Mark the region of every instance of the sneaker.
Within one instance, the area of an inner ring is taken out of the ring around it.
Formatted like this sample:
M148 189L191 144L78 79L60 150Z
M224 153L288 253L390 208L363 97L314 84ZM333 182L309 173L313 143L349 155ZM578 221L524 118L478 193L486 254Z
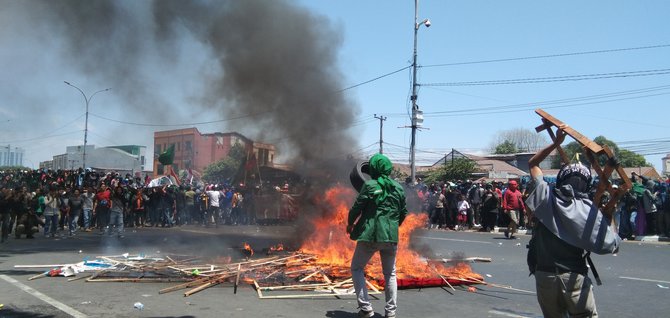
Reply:
M385 316L385 318L396 318L396 314L394 313L387 313Z
M360 310L358 313L358 317L362 317L360 318L367 317L365 318L373 317L374 315L374 311L368 311Z

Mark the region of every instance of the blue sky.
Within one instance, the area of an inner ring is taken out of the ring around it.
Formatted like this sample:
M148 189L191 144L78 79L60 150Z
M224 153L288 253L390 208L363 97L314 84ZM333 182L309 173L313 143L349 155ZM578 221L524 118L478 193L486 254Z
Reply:
M541 123L533 108L542 108L592 139L600 134L614 141L642 149L648 160L660 170L660 158L670 152L670 33L670 1L452 1L424 0L419 2L419 20L430 18L431 28L420 27L418 34L418 59L419 107L425 112L424 130L417 133L417 164L431 164L453 148L463 152L482 153L487 151L498 132L516 128L532 129ZM128 126L99 117L146 123L146 118L136 118L117 106L124 101L118 96L119 88L99 74L91 75L91 66L78 68L58 36L59 29L34 19L34 13L25 13L28 1L0 0L5 10L0 11L0 59L3 69L0 79L1 144L26 148L27 164L33 166L65 151L65 146L83 144L83 99L79 92L63 83L66 79L89 93L112 86L112 91L98 94L92 101L88 143L100 146L119 144L146 144L151 154L154 127ZM359 143L350 152L366 157L378 150L379 124L373 114L387 116L384 126L385 151L394 161L408 163L411 131L403 127L409 125L414 12L414 1L385 1L345 0L331 1L301 0L288 2L304 8L319 18L314 22L326 24L340 34L341 42L337 56L344 89L396 71L401 71L344 91L348 99L357 105L355 133ZM161 96L156 105L166 102L192 105L202 90L198 80L211 75L205 66L209 58L202 45L192 40L177 44L175 57L143 60L141 73L128 76L127 80L147 81L142 94ZM220 113L203 111L191 106L165 110L158 108L153 116L159 119L168 114L192 122L219 119ZM516 84L466 85L462 82L550 78L556 77L570 80ZM197 125L202 132L226 131L227 126L216 123ZM611 77L614 72L629 76L578 81L572 76L606 74L599 77ZM124 5L142 7L146 2L121 1ZM648 148L640 148L641 141L653 140ZM159 56L164 53L152 48L146 50ZM171 65L160 63L170 58Z
M419 67L418 84L537 78L670 69L669 1L452 1L424 0L419 2L419 21L430 18L431 28L420 27L418 34L418 65L425 66L634 48L665 45L664 47L513 61L428 67ZM668 141L670 134L669 88L613 97L533 106L537 103L666 86L670 83L670 74L591 80L522 84L469 86L420 86L418 103L425 114L424 126L431 129L419 132L417 138L417 159L421 164L431 163L451 148L473 152L486 151L498 131L515 128L532 129L541 122L532 110L538 106L591 138L602 135L616 142L635 141L661 138ZM413 41L414 1L345 1L301 1L308 7L343 29L344 39L340 63L350 86L411 65ZM384 148L394 160L406 162L411 130L398 128L409 124L408 108L411 85L411 69L398 73L347 91L361 104L361 118L370 118L362 135L361 148L378 141L378 122L372 114L384 115L389 118L384 124L384 141L391 143ZM661 153L645 157L660 170ZM670 145L666 145L644 153L670 152ZM379 146L370 146L362 151L370 154ZM516 109L509 105L530 104ZM483 108L495 108L485 111L471 112ZM497 110L519 110L505 113Z

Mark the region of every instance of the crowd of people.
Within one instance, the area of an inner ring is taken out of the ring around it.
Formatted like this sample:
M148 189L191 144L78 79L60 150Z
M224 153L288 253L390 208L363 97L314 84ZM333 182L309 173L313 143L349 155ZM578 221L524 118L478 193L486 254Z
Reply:
M498 182L473 182L469 180L451 181L427 184L419 183L417 189L422 211L427 214L429 220L427 225L429 229L458 230L474 229L484 232L491 232L497 227L505 229L504 233L507 238L513 238L518 229L532 228L533 222L523 202L528 194L526 190L527 183L511 179L508 183ZM634 186L620 199L614 214L615 222L619 235L625 239L634 239L639 235L658 235L670 237L670 180L654 180L633 173L631 177ZM609 197L605 195L602 204L606 204ZM591 196L595 193L595 187L591 187Z
M192 224L207 226L250 224L255 223L255 216L252 210L254 193L243 188L225 184L215 185L175 185L149 186L151 179L127 175L123 176L113 172L102 174L79 170L66 171L36 170L12 170L0 172L0 213L1 239L4 243L12 233L15 238L34 238L41 231L45 237L72 236L79 232L95 232L124 238L124 228L159 227L168 227Z

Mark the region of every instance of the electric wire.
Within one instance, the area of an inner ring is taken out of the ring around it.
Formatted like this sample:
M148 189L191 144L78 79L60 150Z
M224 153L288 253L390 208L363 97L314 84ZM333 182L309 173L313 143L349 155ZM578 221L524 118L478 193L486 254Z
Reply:
M543 55L522 57L508 58L475 61L463 62L450 63L434 64L419 66L425 68L451 66L466 65L477 64L492 63L525 60L552 58L573 56L620 52L627 51L651 49L670 47L670 44L661 44L648 46L624 48L601 50L579 52L565 53Z
M554 82L579 81L601 79L634 77L662 75L670 74L670 69L655 69L653 70L631 71L621 72L605 73L587 74L559 76L531 78L513 79L491 80L456 82L430 83L416 84L422 86L474 86L495 85L528 84Z

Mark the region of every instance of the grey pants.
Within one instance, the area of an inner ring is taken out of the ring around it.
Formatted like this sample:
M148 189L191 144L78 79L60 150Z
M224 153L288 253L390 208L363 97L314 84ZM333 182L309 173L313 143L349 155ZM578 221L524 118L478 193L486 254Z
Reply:
M397 249L397 243L386 243L368 242L358 241L351 263L352 278L357 299L358 306L361 310L368 311L373 311L369 298L364 270L367 264L375 252L379 251L382 265L382 269L385 280L385 302L386 300L385 311L387 316L395 316L397 305L397 290L396 269L395 265Z
M597 317L596 305L593 293L591 280L586 276L576 273L567 273L559 274L540 271L534 273L536 280L537 297L544 316L546 318L583 317Z

